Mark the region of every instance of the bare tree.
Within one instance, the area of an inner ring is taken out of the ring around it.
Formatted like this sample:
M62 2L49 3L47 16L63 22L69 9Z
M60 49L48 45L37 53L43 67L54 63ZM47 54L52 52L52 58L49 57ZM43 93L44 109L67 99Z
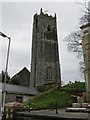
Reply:
M87 5L87 1L85 0L85 1L86 2L82 3L79 4L83 5L85 10L83 10L83 15L80 19L80 25L84 25L82 24L90 22L90 0L88 3L88 7Z
M79 59L80 57L80 63L79 61L81 73L82 72L84 71L84 62L83 57L82 42L82 33L80 29L77 31L75 31L71 33L65 38L64 39L64 40L67 44L68 50L74 52L76 52L78 57ZM83 10L83 14L81 18L80 19L79 24L82 25L87 24L85 23L90 23L90 7L87 7L87 3L86 1L83 3L81 3L79 4L83 5L85 10ZM90 6L90 2L88 3L89 5L88 6Z

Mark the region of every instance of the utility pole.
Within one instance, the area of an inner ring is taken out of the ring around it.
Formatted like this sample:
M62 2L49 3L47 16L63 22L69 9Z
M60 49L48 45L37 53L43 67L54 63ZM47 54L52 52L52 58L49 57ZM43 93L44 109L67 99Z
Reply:
M9 41L8 46L7 55L6 62L5 75L4 81L4 85L2 89L3 89L3 105L2 103L3 107L2 105L3 109L3 113L4 111L5 103L6 91L6 80L7 76L8 64L9 58L10 46L11 38L4 34L5 33L0 32L0 36L7 38L8 38Z

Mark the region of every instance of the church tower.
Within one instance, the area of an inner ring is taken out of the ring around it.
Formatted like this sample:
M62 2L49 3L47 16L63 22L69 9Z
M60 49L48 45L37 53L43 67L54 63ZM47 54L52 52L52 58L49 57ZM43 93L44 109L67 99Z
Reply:
M32 87L36 87L45 85L53 87L53 86L57 86L57 85L61 86L61 82L60 69L59 57L58 46L57 32L56 17L56 13L54 17L50 15L50 16L42 11L42 7L39 15L35 14L34 16L33 23L33 27L32 44L32 53L31 68L31 72L30 85L31 89Z

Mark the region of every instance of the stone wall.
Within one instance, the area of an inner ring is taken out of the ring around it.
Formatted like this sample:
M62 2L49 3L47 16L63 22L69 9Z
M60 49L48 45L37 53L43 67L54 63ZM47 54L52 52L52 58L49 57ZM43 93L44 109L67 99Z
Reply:
M88 24L84 25L81 27L83 35L82 37L82 41L83 53L84 59L85 69L84 73L85 77L85 81L86 91L86 101L89 102L90 102L90 23L86 23Z
M10 93L7 93L6 96L6 103L13 102L17 101L17 102L21 102L26 101L29 97L30 96L17 94L12 93L14 94ZM20 100L21 101L19 101L19 100Z

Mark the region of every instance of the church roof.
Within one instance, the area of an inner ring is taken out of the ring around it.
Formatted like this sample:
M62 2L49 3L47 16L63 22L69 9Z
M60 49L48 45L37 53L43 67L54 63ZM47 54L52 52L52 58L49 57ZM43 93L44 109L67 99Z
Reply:
M14 75L11 79L17 76L18 75L23 74L23 72L27 71L28 74L30 74L29 70L25 67L24 68Z
M26 87L15 85L6 84L6 91L7 93L16 94L29 95L33 95L31 96L38 94L38 90L37 92L36 88L32 88L32 89L28 87ZM4 84L2 83L0 83L0 90L4 91Z

